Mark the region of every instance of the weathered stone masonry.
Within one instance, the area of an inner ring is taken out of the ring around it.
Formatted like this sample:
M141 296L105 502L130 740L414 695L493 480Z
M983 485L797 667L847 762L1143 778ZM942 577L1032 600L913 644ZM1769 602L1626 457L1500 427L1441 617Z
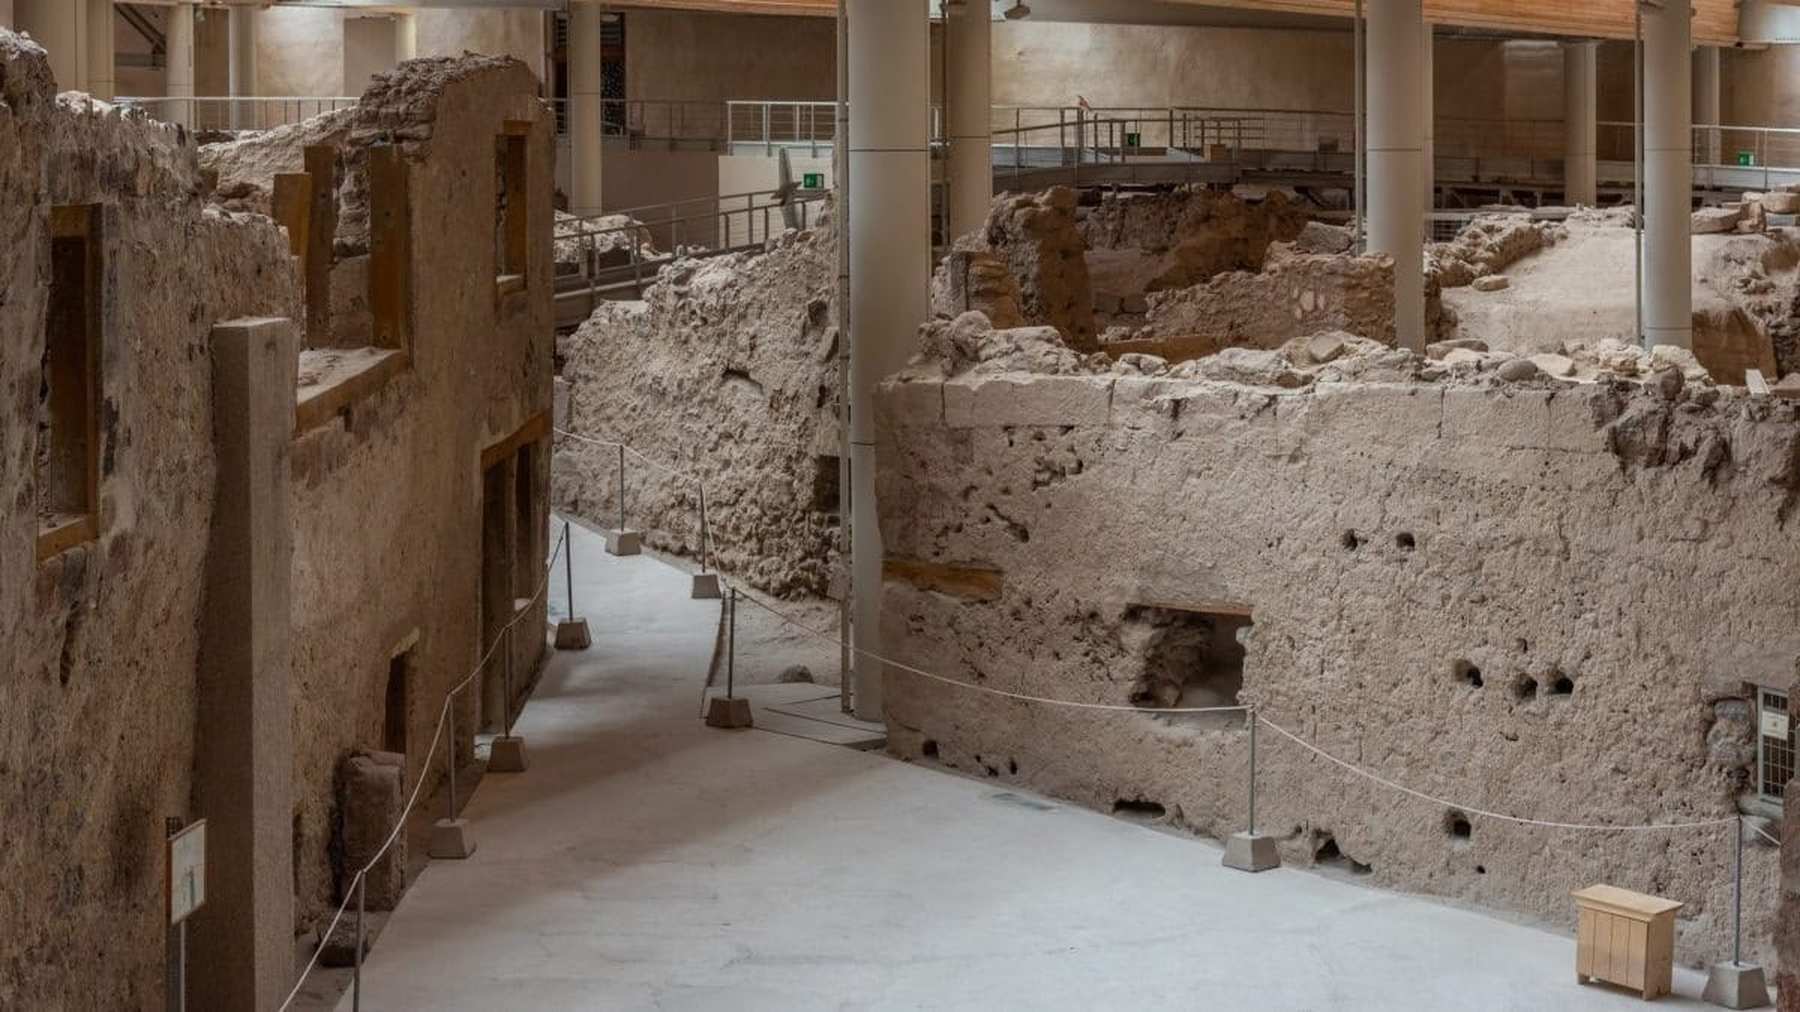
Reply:
M1242 642L1241 699L1318 746L1417 789L1473 806L1556 821L1622 824L1732 817L1745 769L1708 751L1716 703L1741 696L1749 679L1786 685L1800 646L1794 505L1800 500L1800 422L1793 407L1707 386L1426 381L1407 352L1386 352L1383 378L1319 373L1295 390L1164 376L1038 375L980 367L946 379L935 361L888 383L881 394L880 497L890 573L884 589L884 644L900 660L973 683L1054 698L1114 703L1205 705L1236 695L1234 643ZM1601 880L1682 899L1682 956L1715 960L1727 952L1731 903L1728 830L1588 835L1515 826L1420 802L1347 775L1265 733L1261 755L1259 817L1290 863L1333 862L1385 886L1453 897L1565 924L1569 890ZM1099 807L1160 805L1168 823L1219 838L1244 827L1246 770L1243 719L1095 713L1018 703L889 671L886 690L892 748ZM1772 957L1776 852L1753 845L1747 859L1749 949ZM973 572L988 593L961 594L941 575ZM1170 692L1169 669L1189 675Z

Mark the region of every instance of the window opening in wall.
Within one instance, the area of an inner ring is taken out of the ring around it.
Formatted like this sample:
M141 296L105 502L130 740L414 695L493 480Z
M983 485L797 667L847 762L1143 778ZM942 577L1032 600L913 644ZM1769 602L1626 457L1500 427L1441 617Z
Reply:
M408 703L412 651L408 650L393 656L390 661L386 686L384 712L383 747L385 751L403 754L407 752Z
M529 245L527 135L531 125L508 121L505 132L496 138L495 207L495 236L496 264L502 293L524 289Z
M1139 706L1164 709L1238 705L1244 679L1245 637L1253 623L1248 613L1192 611L1167 607L1133 606L1126 611L1121 630L1121 642L1141 659L1142 668L1131 690L1131 702Z
M1782 802L1785 787L1795 774L1795 736L1787 693L1758 687L1758 776L1760 793L1768 800Z
M35 466L39 523L38 558L44 559L97 537L99 434L98 418L102 261L99 205L55 206L51 214L51 278L39 388Z
M833 455L817 455L814 459L814 471L812 487L811 506L813 512L836 515L840 510L840 457Z

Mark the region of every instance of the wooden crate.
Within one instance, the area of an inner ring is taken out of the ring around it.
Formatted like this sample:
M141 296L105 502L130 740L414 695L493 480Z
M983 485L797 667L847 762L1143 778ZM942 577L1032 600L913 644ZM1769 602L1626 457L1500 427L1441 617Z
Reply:
M1597 980L1638 991L1646 1001L1671 993L1672 981L1675 913L1684 904L1611 886L1595 885L1572 893L1579 911L1577 980L1584 984Z

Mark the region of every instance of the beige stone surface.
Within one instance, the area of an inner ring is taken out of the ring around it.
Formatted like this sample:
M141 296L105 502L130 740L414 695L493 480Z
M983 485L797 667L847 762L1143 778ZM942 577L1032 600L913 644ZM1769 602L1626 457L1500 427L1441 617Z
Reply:
M1781 831L1781 907L1776 931L1779 966L1774 976L1779 989L1779 1012L1793 1012L1800 1009L1800 804L1790 802L1785 807L1785 817ZM1800 799L1800 779L1789 783L1785 793L1789 799Z
M603 304L565 345L564 378L571 388L567 429L590 438L621 441L684 474L673 474L628 458L627 522L643 531L648 547L692 557L700 554L698 478L708 488L714 564L775 595L825 596L832 581L838 495L838 339L831 306L836 274L834 230L828 218L818 229L783 234L768 251L675 261L647 291L645 301ZM617 523L617 452L565 440L558 447L555 498L560 508L611 527Z
M1739 696L1744 679L1787 673L1799 654L1797 552L1787 534L1800 484L1796 410L1704 383L1585 383L1461 371L1370 343L1315 369L1273 353L1240 348L1151 377L1057 367L1055 376L926 363L882 388L879 461L883 535L890 559L999 570L1003 590L992 602L948 597L891 577L884 586L884 645L898 660L977 685L1061 699L1122 705L1174 644L1152 632L1175 611L1211 626L1247 612L1240 697L1295 733L1352 762L1455 803L1547 820L1617 824L1730 818L1745 758L1707 748L1715 701ZM1262 736L1258 814L1290 864L1330 863L1379 885L1447 897L1564 926L1570 890L1601 880L1682 900L1681 958L1694 962L1721 957L1732 910L1726 830L1578 835L1479 818L1347 777L1273 735ZM1118 801L1156 801L1174 827L1221 838L1244 827L1245 753L1242 719L1078 712L1008 701L890 671L885 688L892 747L1109 810ZM1777 859L1768 847L1747 853L1746 922L1752 955L1772 954ZM1196 677L1183 686L1182 703L1231 695L1231 685ZM1219 361L1258 356L1264 373L1232 378ZM1716 636L1720 616L1753 634ZM920 409L941 396L943 415ZM1010 344L1005 332L975 344Z
M1220 348L1234 346L1274 348L1292 338L1335 329L1387 342L1393 337L1392 259L1380 255L1358 256L1296 253L1281 244L1273 245L1260 272L1236 271L1216 276L1201 285L1153 294L1147 324L1132 335L1136 339L1198 336L1215 340Z

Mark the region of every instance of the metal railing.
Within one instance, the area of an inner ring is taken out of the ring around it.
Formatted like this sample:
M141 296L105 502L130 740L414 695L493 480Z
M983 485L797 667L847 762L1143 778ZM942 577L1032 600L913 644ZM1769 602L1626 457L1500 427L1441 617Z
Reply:
M1800 128L1788 128L1706 124L1692 126L1691 143L1696 174L1696 185L1705 186L1728 183L1735 185L1754 183L1767 188L1775 183L1774 174L1800 172ZM1598 124L1598 157L1603 160L1630 161L1635 158L1636 126L1631 122L1606 121Z
M817 223L826 191L776 189L610 210L600 215L564 216L555 223L555 243L565 252L571 244L576 248L577 275L559 282L557 299L563 303L579 302L589 316L598 301L614 290L641 294L645 285L681 251L691 255L718 254L756 248L791 226L806 230Z
M346 96L226 97L205 96L185 97L134 97L115 98L115 104L131 109L137 109L154 119L181 124L193 130L222 130L261 131L298 123L316 116L355 105L360 99Z

